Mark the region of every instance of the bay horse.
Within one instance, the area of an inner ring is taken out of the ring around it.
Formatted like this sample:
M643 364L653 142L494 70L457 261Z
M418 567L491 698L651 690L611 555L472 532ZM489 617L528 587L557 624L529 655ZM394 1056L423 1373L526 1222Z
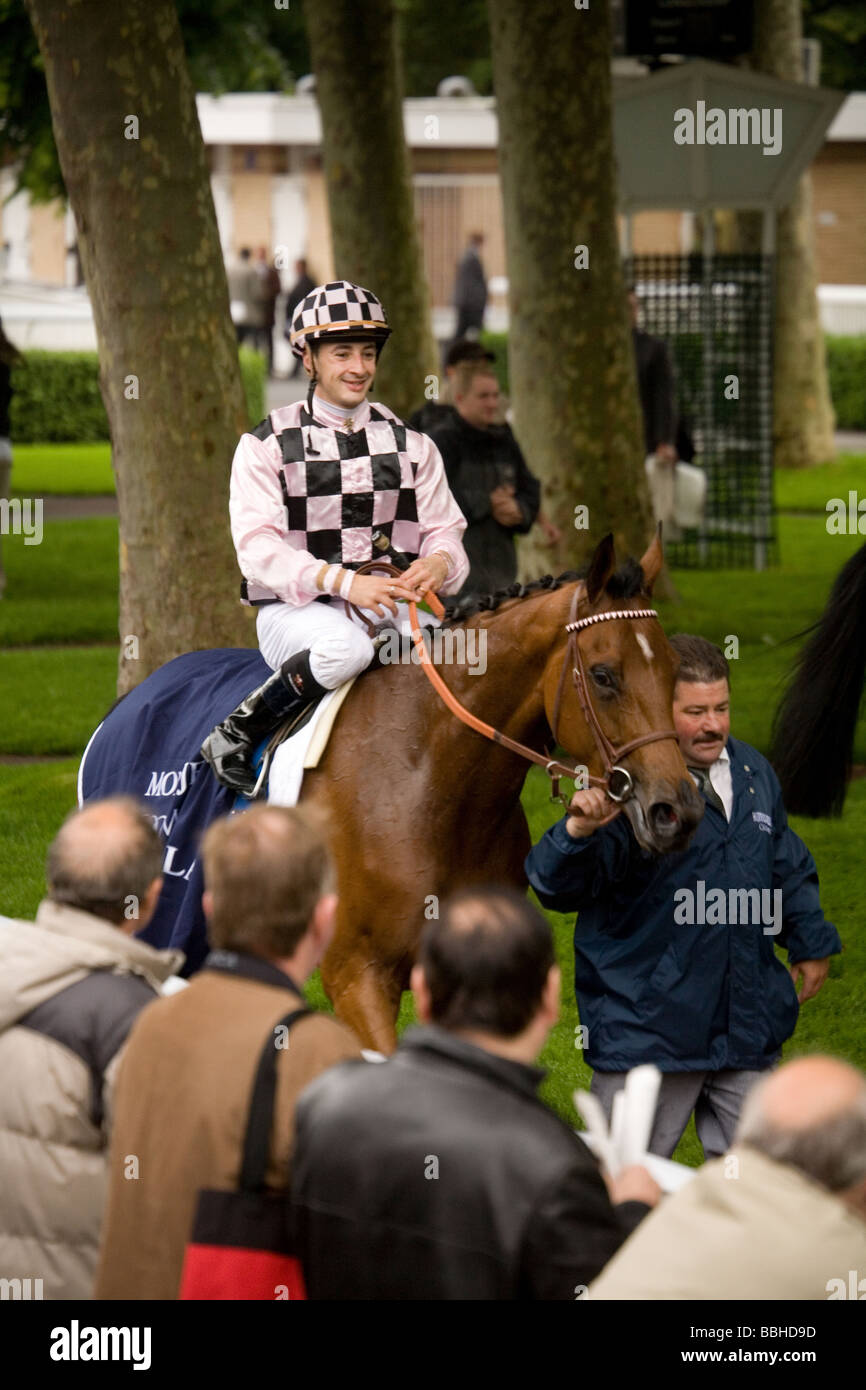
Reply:
M300 800L324 808L338 873L339 905L335 936L322 965L322 982L338 1016L366 1047L392 1052L402 991L407 987L419 937L432 905L458 887L489 882L525 888L523 865L531 840L519 797L530 763L500 742L491 742L447 710L419 664L393 664L364 675L349 691L319 766L306 774ZM476 641L486 645L486 674L464 664L447 666L447 686L462 706L541 762L553 728L560 746L623 804L636 838L649 851L660 854L685 849L704 809L671 730L675 660L654 612L639 601L648 599L664 561L658 534L639 564L630 559L618 570L611 536L599 543L584 580L573 574L510 589L471 606L448 609L444 625L477 629ZM141 692L138 710L147 711L147 679L114 711ZM200 653L177 659L187 671ZM214 724L232 705L211 711Z
M866 544L841 567L819 621L806 633L808 639L799 654L774 718L770 759L778 775L787 811L816 818L841 816L852 769L854 740L866 676Z

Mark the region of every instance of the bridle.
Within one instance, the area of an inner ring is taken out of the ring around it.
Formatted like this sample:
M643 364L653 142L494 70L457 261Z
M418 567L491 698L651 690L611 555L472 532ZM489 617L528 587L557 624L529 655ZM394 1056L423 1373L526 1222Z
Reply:
M632 775L620 764L631 752L650 743L671 738L678 741L678 735L674 729L654 731L615 747L602 727L592 702L586 670L578 641L578 632L606 621L632 619L659 619L655 609L617 609L588 615L578 619L576 615L582 596L578 588L572 600L571 609L565 630L568 634L568 644L557 690L551 727L555 743L567 670L571 665L573 681L583 713L605 770L603 778L589 776L590 784L605 786L608 798L618 804L624 803L635 793Z
M652 742L679 737L674 729L654 731L634 739L616 748L603 730L591 700L585 666L577 638L580 631L603 621L630 619L659 619L655 609L618 609L577 618L578 605L585 596L578 587L573 597L566 630L568 642L558 685L551 728L555 744L566 677L570 665L579 701L604 769L603 777L589 774L583 766L572 767L546 755L540 754L487 724L465 708L447 686L432 661L425 645L416 603L408 602L412 638L423 670L444 703L459 720L500 746L543 768L551 782L551 800L560 800L567 810L571 800L558 789L561 778L573 780L583 789L587 784L605 787L608 799L620 805L634 795L634 783L630 773L619 764L633 751ZM359 567L357 573L378 569L399 576L402 569L378 558ZM436 615L442 617L445 611L436 596L428 593L425 599ZM367 622L359 609L349 604L361 620Z

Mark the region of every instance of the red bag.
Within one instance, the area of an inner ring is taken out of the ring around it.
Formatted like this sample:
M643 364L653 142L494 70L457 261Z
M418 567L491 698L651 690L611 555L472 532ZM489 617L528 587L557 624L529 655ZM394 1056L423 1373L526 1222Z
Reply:
M302 1269L296 1255L288 1187L278 1193L264 1187L273 1125L277 1052L274 1037L270 1035L261 1054L254 1084L245 1137L239 1191L201 1190L199 1196L191 1238L186 1248L179 1295L180 1300L304 1300L306 1296ZM286 1015L276 1027L291 1028L296 1021L312 1011L302 1007Z

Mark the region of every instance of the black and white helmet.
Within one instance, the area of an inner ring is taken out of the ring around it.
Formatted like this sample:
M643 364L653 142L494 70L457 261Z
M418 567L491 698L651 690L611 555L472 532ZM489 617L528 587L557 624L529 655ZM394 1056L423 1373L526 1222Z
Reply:
M297 305L292 319L290 340L293 354L302 357L306 341L327 338L369 338L381 346L391 334L380 299L369 290L345 281L335 281L318 286Z

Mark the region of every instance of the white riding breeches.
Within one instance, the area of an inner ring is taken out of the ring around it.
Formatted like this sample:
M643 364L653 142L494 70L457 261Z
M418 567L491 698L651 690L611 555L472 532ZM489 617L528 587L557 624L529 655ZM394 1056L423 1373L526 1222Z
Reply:
M343 602L326 605L314 601L299 608L279 602L260 607L257 617L257 632L260 651L272 669L276 670L290 657L309 648L311 675L325 688L331 690L365 670L373 660L374 652L373 642L358 620L349 616ZM387 623L395 625L404 635L412 632L407 604L399 602L396 619L388 610L382 618L368 609L363 612L377 627ZM439 627L439 619L424 611L420 616L421 625Z
M365 629L348 615L343 603L324 604L313 602L299 607L278 602L261 607L257 616L257 632L260 651L272 669L277 670L286 659L309 648L311 674L325 689L335 689L342 683L357 675L369 665L374 655L373 644ZM370 619L378 625L386 620L369 612Z

